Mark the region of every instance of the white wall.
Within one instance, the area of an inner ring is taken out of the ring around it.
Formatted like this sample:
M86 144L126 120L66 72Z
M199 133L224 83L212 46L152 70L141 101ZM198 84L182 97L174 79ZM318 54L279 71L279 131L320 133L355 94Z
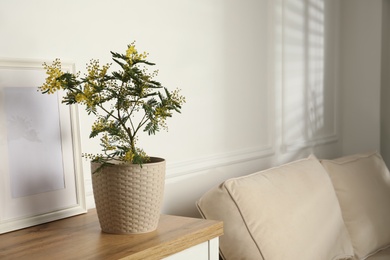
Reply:
M243 175L306 156L312 152L321 158L335 157L342 154L341 141L344 135L343 152L377 147L379 138L377 101L378 95L375 67L369 69L368 76L358 63L350 70L346 69L350 61L343 63L344 99L340 107L339 64L338 56L339 50L339 0L328 0L327 14L330 22L326 27L331 35L326 44L332 58L327 61L326 85L331 89L322 96L325 116L319 132L314 135L308 135L301 132L290 135L290 130L302 131L311 125L305 113L294 114L285 102L296 101L290 94L283 67L283 46L279 28L284 21L280 19L280 1L252 0L237 1L231 0L164 0L116 0L108 1L66 0L37 0L33 1L11 0L1 0L0 5L0 57L7 58L42 60L52 60L57 57L75 63L77 70L82 70L90 58L99 58L102 63L110 61L109 51L124 51L127 44L135 40L141 50L147 50L160 71L159 80L167 86L180 87L187 99L181 115L174 116L169 122L169 132L163 132L153 137L140 137L140 144L149 154L166 158L168 162L164 213L198 216L194 203L205 191L230 177ZM82 146L83 152L98 152L98 143L87 138L92 120L82 111L80 115ZM361 24L374 39L373 46L377 47L375 26L378 3L369 10L369 25ZM89 207L93 207L89 162L82 160ZM354 42L354 35L347 34L347 38L343 37L344 58L354 60L355 54L364 48L358 46L352 51L346 48L350 41ZM353 110L361 107L351 97L361 98L366 97L371 101L369 110L359 111L360 117L354 117ZM310 97L302 98L303 93L293 92L300 101L293 104L310 108ZM341 30L357 29L352 23L343 18L346 24ZM374 50L372 55L361 54L363 59L377 59L378 53ZM356 15L344 7L343 12L353 19ZM355 72L362 73L361 83L352 76ZM363 88L361 84L373 86L372 92ZM340 114L344 116L343 132L341 128ZM364 126L372 124L376 126L367 130ZM355 91L354 86L359 86L359 91ZM362 128L356 133L352 130Z
M382 0L373 0L369 1L361 0L342 0L341 3L341 71L340 71L342 91L342 119L343 139L342 150L344 154L349 154L361 152L369 150L380 150L380 96L381 78L382 8Z

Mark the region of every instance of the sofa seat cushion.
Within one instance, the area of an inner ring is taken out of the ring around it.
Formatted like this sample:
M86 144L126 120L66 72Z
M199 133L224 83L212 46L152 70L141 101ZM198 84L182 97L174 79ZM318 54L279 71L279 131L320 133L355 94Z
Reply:
M389 260L390 258L390 247L375 253L371 256L369 256L369 257L365 259L368 260Z
M340 158L333 160L322 160L321 162L329 174L335 188L341 207L343 218L351 238L355 253L358 259L364 259L373 253L390 245L390 174L381 156L377 152L360 154Z
M246 176L227 180L221 185L204 194L197 204L202 216L209 219L223 220L224 224L224 234L220 239L220 250L224 259L247 259L282 260L289 259L312 260L325 260L348 259L353 257L353 248L343 222L339 205L329 177L317 159L311 155L311 157Z

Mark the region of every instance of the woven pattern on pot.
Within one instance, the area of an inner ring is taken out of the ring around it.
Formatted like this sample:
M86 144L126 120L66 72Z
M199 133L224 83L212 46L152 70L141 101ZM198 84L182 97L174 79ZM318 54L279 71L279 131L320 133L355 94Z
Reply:
M142 233L154 231L157 227L160 215L165 183L165 160L157 163L145 164L141 167L138 165L121 165L105 166L97 172L92 175L93 186L96 208L101 228L103 232L124 234L131 233ZM92 171L93 173L101 164L92 163Z

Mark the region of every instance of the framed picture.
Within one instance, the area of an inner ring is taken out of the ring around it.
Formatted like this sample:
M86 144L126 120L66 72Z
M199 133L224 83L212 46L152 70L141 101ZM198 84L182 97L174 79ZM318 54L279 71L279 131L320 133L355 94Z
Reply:
M67 217L87 212L86 208L81 160L77 106L68 106L61 103L62 98L61 94L42 95L37 88L45 81L46 75L41 62L10 60L0 60L0 234L11 231ZM63 64L61 68L65 71L74 72L74 64Z

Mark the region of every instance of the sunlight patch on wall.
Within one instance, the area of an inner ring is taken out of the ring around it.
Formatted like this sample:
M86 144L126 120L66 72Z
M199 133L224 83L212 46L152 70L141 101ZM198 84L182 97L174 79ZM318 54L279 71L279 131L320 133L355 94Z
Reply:
M327 63L326 55L334 55L331 49L327 47L328 38L332 38L332 28L326 28L327 6L331 1L319 0L282 0L281 5L281 43L282 53L281 57L282 71L282 106L283 150L290 150L309 146L335 139L335 100L331 98L334 94L335 85L328 78L334 75L327 70L333 66Z

